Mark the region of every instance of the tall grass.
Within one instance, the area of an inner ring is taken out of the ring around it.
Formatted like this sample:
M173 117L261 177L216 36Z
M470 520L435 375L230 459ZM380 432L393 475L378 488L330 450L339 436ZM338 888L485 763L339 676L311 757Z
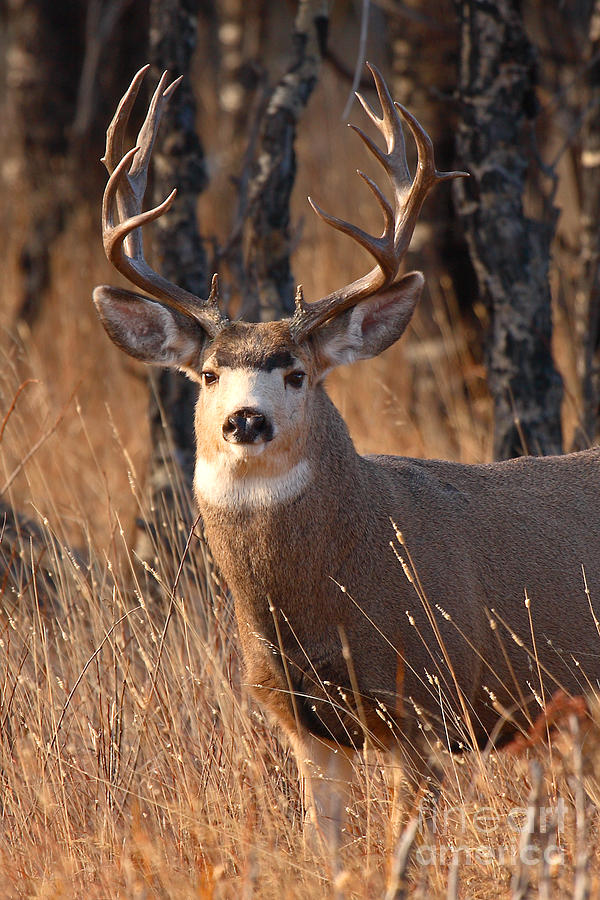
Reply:
M50 484L43 516L31 504L29 518L6 503L0 511L1 602L0 607L0 897L258 897L263 898L384 897L399 844L391 823L408 820L416 810L394 795L393 761L371 749L357 762L355 788L340 860L305 842L303 798L295 761L284 738L249 698L244 686L232 606L214 569L201 533L182 527L183 515L156 516L163 528L154 566L138 560L121 522L120 501L107 494L105 515L113 524L110 541L97 542L83 506L73 509L66 528L64 506L52 503ZM526 756L539 758L546 774L541 803L546 829L530 836L524 873L536 886L546 845L550 883L557 894L570 893L578 848L573 767L574 738L564 728L551 753L537 742L524 753L441 755L446 778L435 806L420 796L418 831L406 875L413 890L425 897L446 897L449 873L458 874L462 897L512 896L511 879L518 870L520 832L526 820L531 777ZM4 399L16 400L3 432L5 479L9 478L28 408L21 403L36 384L18 388L15 371L3 379ZM585 732L586 804L597 803L598 733L594 724ZM145 516L144 492L122 447L132 506ZM90 450L86 475L106 489L104 473ZM587 812L588 846L593 857L586 871L598 871L592 840L597 821ZM85 416L72 403L49 442L70 417L85 425Z
M302 793L294 759L285 740L250 699L244 686L233 611L199 532L188 532L184 514L156 515L161 534L149 567L132 550L135 517L147 515L144 484L148 453L144 370L110 345L93 314L89 298L94 284L117 280L102 256L97 226L77 213L54 251L51 287L34 334L13 335L8 325L18 288L14 253L1 273L0 431L0 897L326 898L336 894L359 898L383 897L400 847L392 822L409 820L413 810L394 795L393 763L371 749L357 762L356 783L340 864L304 842ZM578 774L571 758L582 748L586 804L599 804L596 714L581 738L564 726L551 754L541 742L519 753L443 755L444 786L434 808L421 797L422 818L407 873L412 891L428 898L444 897L457 859L461 896L472 898L508 897L531 789L528 755L541 761L547 823L559 812L557 845L546 861L555 895L570 894L580 845ZM482 368L474 357L449 284L442 278L429 280L430 295L402 342L378 359L333 374L329 389L347 420L359 450L480 461L491 457L491 407ZM364 154L328 114L346 101L325 79L311 111L326 140L315 141L308 131L299 137L300 172L293 217L303 231L293 264L311 299L359 276L366 265L340 238L310 218L303 198L318 182L322 206L377 231L377 211L357 183L348 188L345 174L364 164ZM227 233L219 216L228 204L214 202L223 173L213 172L213 188L199 210L205 233ZM586 812L590 875L597 880L596 813ZM20 206L19 218L5 228L9 245L18 248L28 218ZM533 853L525 872L536 886L543 873ZM569 376L569 343L558 335L557 344ZM539 827L529 843L544 844Z

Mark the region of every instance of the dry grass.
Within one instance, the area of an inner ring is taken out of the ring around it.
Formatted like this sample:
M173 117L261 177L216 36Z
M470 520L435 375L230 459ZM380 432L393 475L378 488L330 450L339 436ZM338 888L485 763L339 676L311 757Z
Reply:
M162 897L251 898L384 897L397 845L390 826L395 817L390 761L371 752L357 771L357 786L337 882L333 874L336 862L304 845L302 800L295 763L285 742L248 697L240 680L240 661L232 612L198 535L190 537L189 558L173 593L174 580L188 537L173 520L166 525L172 557L161 553L154 572L145 572L132 553L128 522L145 509L143 479L129 453L145 439L101 416L89 399L104 392L92 370L98 357L90 349L90 372L73 398L60 394L56 381L67 391L69 369L51 378L52 357L31 340L27 355L14 352L0 379L5 426L1 436L2 480L12 482L4 495L12 500L0 513L0 568L4 569L0 622L0 897ZM577 849L573 771L573 739L567 729L551 751L537 744L521 758L503 753L444 758L445 787L428 823L419 829L408 870L410 890L428 898L445 897L453 858L459 861L460 896L474 898L509 897L530 790L529 758L539 758L545 773L543 809L549 821L558 809L560 833L531 839L526 871L535 889L543 869L536 863L547 842L551 883L556 896L571 895ZM411 364L429 370L427 414L405 401L418 388L410 382L400 398L384 386L390 360L339 377L333 388L364 449L380 448L381 433L360 432L360 404L371 389L397 431L387 433L391 450L404 433L417 453L437 425L439 454L473 459L484 453L485 420L476 394L453 388L470 364L456 323L438 313L441 341L433 359L419 360L415 338L408 341L408 363L399 349L392 358L406 374ZM584 750L590 811L600 801L597 776L600 741L595 726L586 733ZM588 847L595 847L596 817L587 813ZM595 878L599 863L593 850L589 869ZM134 377L118 375L142 395ZM37 373L38 383L23 382ZM108 445L97 449L102 434Z
M131 554L125 534L117 525L111 550L104 554L90 541L88 562L76 557L61 537L61 513L55 510L38 525L15 522L9 508L0 514L1 552L17 550L3 580L0 625L0 897L97 897L316 898L334 895L333 862L304 844L302 800L293 756L242 687L233 613L197 534L188 541L195 565L183 567L178 581L171 576L186 552L186 534L172 533L173 559L162 559L153 573L144 572ZM538 863L548 843L546 857L555 896L570 896L578 845L575 814L574 749L583 745L588 806L586 846L592 854L591 873L597 873L596 844L600 720L595 712L581 743L562 725L550 753L541 742L520 756L504 752L443 758L446 781L436 806L421 801L423 819L408 871L410 883L427 898L444 897L453 858L459 860L460 897L509 897L531 787L527 758L539 758L545 771L541 834L529 840L525 872L535 886L542 872ZM395 817L390 760L371 752L357 770L357 783L335 896L383 897L397 843L390 826Z

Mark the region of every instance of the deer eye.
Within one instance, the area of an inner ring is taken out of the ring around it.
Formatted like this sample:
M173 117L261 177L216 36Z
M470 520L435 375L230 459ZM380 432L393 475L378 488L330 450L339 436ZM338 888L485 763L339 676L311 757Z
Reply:
M219 380L219 376L215 373L211 371L202 371L202 378L205 386L211 386L216 384Z
M301 371L295 371L285 376L284 380L285 386L290 386L297 389L301 387L303 383L305 377L305 373Z

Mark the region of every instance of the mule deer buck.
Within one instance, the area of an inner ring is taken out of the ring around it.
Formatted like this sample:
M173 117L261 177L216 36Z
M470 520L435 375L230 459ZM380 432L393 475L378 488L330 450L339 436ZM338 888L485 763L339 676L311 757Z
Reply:
M124 351L143 362L180 369L197 382L195 492L212 554L233 594L247 680L254 694L287 732L312 783L314 806L332 835L337 830L353 753L367 739L384 748L395 748L425 770L428 738L472 746L488 737L504 710L527 709L533 695L558 687L578 693L600 674L600 643L590 602L600 598L600 450L479 465L357 454L342 418L328 397L322 383L333 367L378 355L403 334L417 303L425 280L419 271L397 277L425 196L434 185L465 173L437 173L430 138L410 113L392 99L380 74L371 68L383 113L380 118L361 98L362 106L387 143L384 151L358 128L354 128L390 177L393 206L373 181L362 175L383 210L384 232L378 238L313 206L322 219L369 250L377 264L367 275L315 302L306 303L299 288L293 317L268 323L228 322L219 309L216 275L208 299L197 298L154 272L144 258L141 228L170 208L176 191L154 209L141 212L148 167L162 111L177 83L161 78L134 148L124 153L125 129L146 68L136 74L108 129L105 164L109 172L102 213L104 247L111 264L148 296L105 285L94 289L94 301L107 334ZM415 177L409 175L401 120L408 125L419 151Z

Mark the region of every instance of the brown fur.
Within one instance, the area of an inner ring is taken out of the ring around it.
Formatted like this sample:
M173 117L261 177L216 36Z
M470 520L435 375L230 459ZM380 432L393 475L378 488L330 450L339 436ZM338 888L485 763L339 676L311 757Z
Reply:
M286 502L220 505L197 495L212 552L233 593L249 685L293 737L311 734L349 748L361 746L366 736L385 746L401 745L417 756L415 746L434 733L452 745L480 743L494 729L500 710L521 708L524 723L534 694L542 697L558 688L579 694L600 676L600 642L586 596L583 569L592 601L600 599L600 511L598 503L599 449L553 458L528 458L484 465L385 457L361 458L355 451L345 425L322 386L323 373L338 363L379 352L405 326L416 299L410 279L395 297L388 290L385 305L375 296L330 322L301 344L292 341L288 322L229 325L209 343L203 337L193 356L189 331L182 332L151 304L131 303L132 326L121 294L104 287L95 292L105 318L117 317L121 347L156 329L157 359L183 365L198 381L207 366L226 375L228 365L239 371L267 370L284 404L292 397L283 388L286 366L306 371L306 386L295 396L294 416L284 416L276 437L260 454L235 456L214 474L242 486L251 478L279 478L305 460L312 475L299 493ZM202 386L195 415L199 460L224 459L222 424L240 398L233 394ZM433 732L419 730L424 718L434 726ZM399 543L393 523L401 530L403 544Z

